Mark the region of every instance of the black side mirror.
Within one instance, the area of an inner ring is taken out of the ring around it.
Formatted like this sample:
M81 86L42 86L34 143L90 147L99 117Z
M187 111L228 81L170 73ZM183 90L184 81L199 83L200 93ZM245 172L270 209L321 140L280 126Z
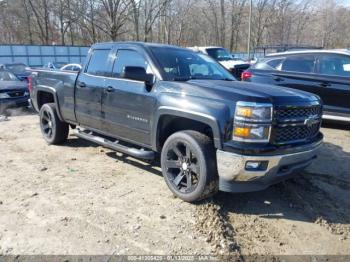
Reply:
M129 66L125 66L120 76L123 78L139 81L145 82L148 85L152 85L154 77L153 74L147 74L145 68L143 67Z

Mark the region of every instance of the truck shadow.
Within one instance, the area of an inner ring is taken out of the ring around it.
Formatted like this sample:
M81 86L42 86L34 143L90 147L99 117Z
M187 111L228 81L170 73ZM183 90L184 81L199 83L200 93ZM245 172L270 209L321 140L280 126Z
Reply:
M155 175L163 177L162 173L160 169L160 165L158 159L155 160L151 162L148 162L136 159L131 157L124 154L113 152L107 152L106 155L118 161L121 161L125 163L130 164L137 168L147 171Z
M233 194L221 192L212 199L228 215L232 213L255 215L265 218L281 218L315 223L321 219L327 224L342 224L350 227L350 153L343 151L341 147L326 142L318 159L307 169L293 179L284 182L273 186L263 191L247 193Z

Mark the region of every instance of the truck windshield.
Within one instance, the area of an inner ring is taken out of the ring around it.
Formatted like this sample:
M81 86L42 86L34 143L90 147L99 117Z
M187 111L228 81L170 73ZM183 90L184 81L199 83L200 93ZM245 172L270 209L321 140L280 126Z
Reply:
M193 79L223 80L231 81L235 80L233 76L214 60L207 56L202 54L193 52L193 51L174 48L168 47L167 48L151 47L152 52L155 57L162 68L163 74L165 74L165 80L174 81L187 81Z
M232 55L225 49L223 48L210 48L206 49L206 53L207 52L209 56L218 61L226 61L231 60L233 59Z

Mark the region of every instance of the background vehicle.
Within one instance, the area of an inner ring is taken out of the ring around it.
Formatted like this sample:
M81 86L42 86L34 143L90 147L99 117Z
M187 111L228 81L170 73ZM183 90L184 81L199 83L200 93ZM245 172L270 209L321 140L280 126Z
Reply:
M322 135L319 131L322 108L317 96L301 91L235 81L232 75L208 56L185 49L172 46L144 43L127 42L125 43L106 43L93 45L86 60L87 62L79 73L55 70L39 70L34 73L31 100L34 107L40 113L40 127L45 140L50 144L63 143L67 138L70 124L75 127L77 136L135 157L149 160L155 158L157 151L161 156L161 166L164 178L170 190L181 199L191 202L213 195L218 189L231 192L244 192L264 189L269 186L293 175L310 164L315 157L322 142Z
M190 47L191 50L202 53L208 55L218 62L233 74L236 78L236 79L240 80L242 72L248 68L249 68L250 64L242 60L234 58L227 50L221 47L207 46L209 47Z
M324 119L350 122L350 52L347 50L307 50L305 51L295 51L280 53L269 55L243 73L241 78L245 81L258 83L271 84L303 90L316 94L322 98L324 105Z
M10 108L19 107L24 107L29 105L28 100L29 100L29 96L28 83L24 81L19 80L13 73L7 70L0 70L0 115L5 113L6 109Z
M79 64L68 64L60 68L60 70L75 71L80 71L82 68L83 67Z
M21 80L27 80L28 76L31 74L30 69L28 66L22 63L10 63L6 64L0 65L0 68L4 69L2 70L7 70L11 72L16 75L16 77L20 79Z
M44 68L55 69L59 69L66 65L66 63L62 62L51 62L47 63L47 64L42 67Z

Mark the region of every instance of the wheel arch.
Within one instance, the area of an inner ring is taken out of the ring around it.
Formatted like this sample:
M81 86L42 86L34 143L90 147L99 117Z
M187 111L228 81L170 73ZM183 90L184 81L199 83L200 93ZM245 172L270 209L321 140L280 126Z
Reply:
M62 122L63 120L60 110L58 97L55 89L51 87L47 86L38 86L36 89L36 101L37 111L40 111L41 108L44 104L49 103L54 103L56 108L56 110L58 117Z
M167 137L176 132L183 130L189 130L187 129L198 131L204 133L212 138L215 148L220 149L222 148L221 138L219 125L215 118L209 115L192 111L182 110L177 109L179 108L164 107L158 108L156 120L154 123L152 140L152 144L153 150L159 152ZM175 126L174 123L181 123Z

